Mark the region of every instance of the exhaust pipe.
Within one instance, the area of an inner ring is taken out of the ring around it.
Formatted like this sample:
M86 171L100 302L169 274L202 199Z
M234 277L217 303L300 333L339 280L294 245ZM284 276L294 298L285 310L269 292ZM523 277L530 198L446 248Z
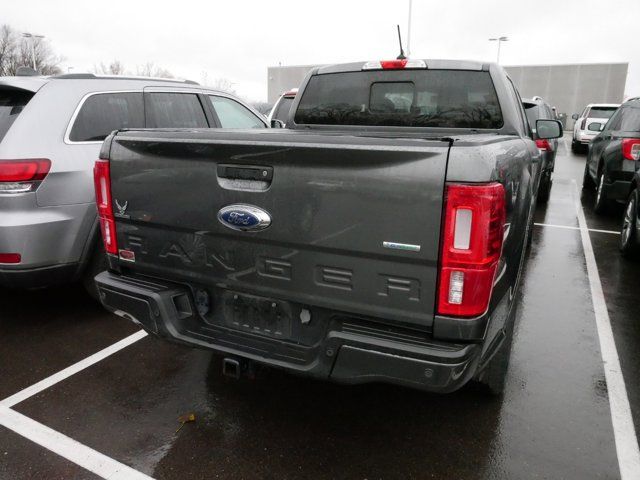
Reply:
M237 380L241 378L241 366L239 361L235 359L231 358L224 358L222 366L223 375L229 377L233 378Z

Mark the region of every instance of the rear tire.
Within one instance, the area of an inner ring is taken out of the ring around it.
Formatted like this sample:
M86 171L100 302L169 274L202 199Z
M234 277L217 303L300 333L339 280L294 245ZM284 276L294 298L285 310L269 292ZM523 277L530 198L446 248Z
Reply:
M572 152L576 154L581 153L581 145L577 142L574 140L572 140L571 148Z
M595 183L589 172L588 164L588 160L585 164L582 187L585 190L593 190L595 187Z
M514 304L507 320L507 324L505 328L505 337L502 342L497 351L488 363L479 374L475 377L475 381L491 396L497 396L502 395L504 391L511 353L515 326L515 317L516 305Z
M638 234L637 230L638 224L638 207L640 199L639 190L635 188L630 195L626 205L620 237L620 243L619 248L623 256L627 258L636 258L640 257L640 246L638 240Z
M82 282L83 286L87 292L94 300L99 301L99 293L94 279L96 275L107 269L107 262L102 240L98 239L84 271L82 275Z
M606 196L605 178L604 171L600 171L597 182L595 199L594 204L594 212L598 214L603 214L607 212L610 202Z
M553 181L551 177L551 172L545 172L542 177L539 189L538 196L538 202L543 204L548 202Z

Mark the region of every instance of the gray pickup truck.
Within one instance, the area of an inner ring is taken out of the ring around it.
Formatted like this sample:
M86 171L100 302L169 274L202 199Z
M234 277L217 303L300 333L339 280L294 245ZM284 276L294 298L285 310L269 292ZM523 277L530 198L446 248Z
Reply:
M517 90L499 65L454 61L393 60L328 66L311 70L295 100L285 129L254 130L132 130L116 132L106 139L95 168L96 197L109 268L95 278L106 309L137 322L150 333L191 346L209 348L224 356L223 371L237 377L257 363L345 383L388 382L439 392L455 391L473 378L499 394L504 383L513 332L515 300L541 174L540 157ZM563 132L556 120L537 120L538 138L556 138Z

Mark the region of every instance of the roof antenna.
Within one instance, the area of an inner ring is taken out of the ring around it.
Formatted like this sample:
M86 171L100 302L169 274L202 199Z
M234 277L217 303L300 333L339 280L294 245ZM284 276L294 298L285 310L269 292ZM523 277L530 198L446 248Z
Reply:
M406 55L405 57L404 52L402 45L402 42L400 29L399 25L397 25L398 39L399 40L400 54L397 58L398 60L402 60L406 59Z

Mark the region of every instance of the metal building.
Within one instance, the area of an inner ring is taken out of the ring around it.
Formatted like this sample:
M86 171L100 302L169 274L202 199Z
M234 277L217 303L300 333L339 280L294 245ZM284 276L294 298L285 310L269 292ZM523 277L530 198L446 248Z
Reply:
M524 98L538 95L557 108L558 113L565 113L569 119L573 113L579 113L587 103L622 103L625 91L628 63L600 63L596 64L574 64L554 65L506 66L505 68ZM300 85L306 74L315 65L268 67L268 103L274 103L280 94Z
M569 119L573 113L580 113L586 104L593 103L622 103L625 92L628 67L628 63L602 63L600 64L576 64L554 65L520 66L506 66L505 68L523 97L541 96L546 101L557 108L557 113L566 113Z

